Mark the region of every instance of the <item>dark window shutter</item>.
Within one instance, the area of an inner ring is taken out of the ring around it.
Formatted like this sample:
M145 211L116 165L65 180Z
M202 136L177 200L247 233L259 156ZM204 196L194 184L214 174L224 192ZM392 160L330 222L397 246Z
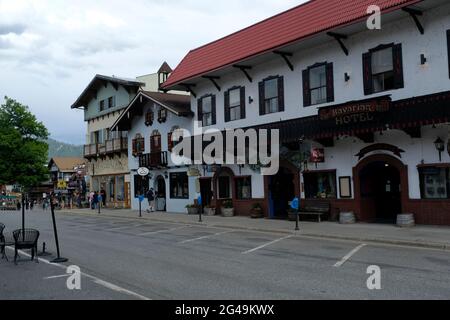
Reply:
M278 79L278 98L279 108L279 112L284 112L285 108L284 101L284 77L282 76L281 75Z
M198 99L198 109L197 107L198 120L201 124L203 120L203 118L202 99Z
M224 93L224 97L225 113L225 122L229 122L230 120L230 97L229 90Z
M450 76L450 30L447 30L447 42L448 54L448 58L449 74L449 78Z
M214 94L211 98L212 110L212 125L216 125L217 121L216 120L216 97Z
M263 81L259 83L259 103L260 115L265 115L265 82Z
M334 80L333 67L333 63L329 63L326 65L326 69L327 87L327 102L333 102L334 100Z
M372 55L369 51L369 53L364 53L363 56L363 75L364 89L364 93L365 95L369 95L373 93L372 69Z
M172 152L174 145L174 144L172 140L172 132L171 132L169 133L168 134L168 151L171 152Z
M241 119L245 119L246 117L246 100L245 87L241 87L240 90L240 97L241 115Z
M307 70L303 70L302 74L303 86L303 101L304 107L312 106L311 105L311 101L310 82L310 76L309 69L305 69Z
M402 57L402 44L398 44L393 46L394 71L394 84L396 89L403 88L404 88L403 64Z
M133 155L136 155L138 153L137 150L137 141L138 140L134 139L132 141L132 151Z

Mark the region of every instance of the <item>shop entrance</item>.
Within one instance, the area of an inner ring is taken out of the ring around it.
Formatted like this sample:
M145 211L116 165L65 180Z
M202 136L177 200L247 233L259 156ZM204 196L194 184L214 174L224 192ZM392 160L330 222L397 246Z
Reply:
M368 164L359 172L360 184L361 208L365 217L372 217L372 220L378 223L395 223L397 214L402 213L401 182L401 175L399 169L385 161L376 161Z
M274 219L286 219L288 216L289 202L295 198L295 182L294 184L295 175L288 169L284 167L280 167L280 169L277 175L270 177L269 187L270 197L269 195L270 207L270 217Z
M166 211L166 182L164 177L162 176L158 176L155 182L155 186L156 206L156 210L159 211Z
M212 184L212 178L203 178L201 179L200 180L200 189L202 201L202 206L205 207L211 205L212 205L213 195L214 197L214 192Z

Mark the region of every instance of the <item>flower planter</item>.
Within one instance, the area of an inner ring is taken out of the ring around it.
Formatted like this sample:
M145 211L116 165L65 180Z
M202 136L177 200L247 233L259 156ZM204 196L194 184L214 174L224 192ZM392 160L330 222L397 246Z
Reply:
M210 216L215 216L216 214L216 209L214 208L206 208L204 209L205 215Z
M198 213L198 208L187 208L188 215L197 215Z
M227 217L233 217L234 215L234 208L222 208L222 216Z
M413 214L399 214L397 217L397 226L403 228L410 228L415 226L415 218Z
M356 218L354 213L352 212L341 212L340 215L339 223L342 224L352 224L356 223Z
M262 209L252 209L251 214L251 218L256 219L264 218L264 215Z

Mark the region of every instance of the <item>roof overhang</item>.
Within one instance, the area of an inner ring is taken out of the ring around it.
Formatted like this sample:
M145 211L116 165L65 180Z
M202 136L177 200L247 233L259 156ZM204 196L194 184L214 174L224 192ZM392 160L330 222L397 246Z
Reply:
M183 79L180 79L175 82L171 82L171 77L161 86L165 90L176 90L189 91L188 87L193 87L201 81L207 81L201 77L208 76L218 77L236 70L235 65L255 66L265 62L269 59L276 58L274 51L291 52L296 52L329 42L336 41L327 33L331 32L348 36L368 30L366 23L368 15L349 22L330 28L318 31L305 37L302 37L281 45L269 48L263 51L220 65L213 69L201 71ZM410 14L400 9L408 7L415 8L424 11L432 8L447 2L446 0L413 0L406 3L391 7L382 11L383 23L388 23L400 19L409 17ZM172 76L176 73L176 68Z
M90 100L94 98L97 99L98 90L103 86L105 89L110 82L114 87L117 91L119 86L123 87L130 92L130 89L138 89L146 84L141 82L120 78L112 77L101 75L96 75L75 102L71 106L72 109L85 109L87 106Z

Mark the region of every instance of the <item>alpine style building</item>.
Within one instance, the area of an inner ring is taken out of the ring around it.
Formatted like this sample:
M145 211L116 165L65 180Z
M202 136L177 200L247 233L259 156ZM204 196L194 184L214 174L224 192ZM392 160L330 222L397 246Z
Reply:
M282 218L287 216L288 203L296 196L309 203L329 202L332 216L344 211L353 211L361 221L394 221L398 213L414 213L418 224L450 225L450 145L449 141L450 117L450 2L442 0L341 0L337 1L313 0L242 30L189 52L161 87L165 90L185 90L191 93L191 112L204 130L215 128L222 130L240 128L279 129L282 143L281 168L276 176L263 177L256 166L218 165L212 170L199 165L201 187L189 192L201 191L204 204L213 202L219 209L224 200L231 200L238 215L247 215L254 204L261 203L267 217ZM381 29L368 29L368 7L377 5L381 11Z

